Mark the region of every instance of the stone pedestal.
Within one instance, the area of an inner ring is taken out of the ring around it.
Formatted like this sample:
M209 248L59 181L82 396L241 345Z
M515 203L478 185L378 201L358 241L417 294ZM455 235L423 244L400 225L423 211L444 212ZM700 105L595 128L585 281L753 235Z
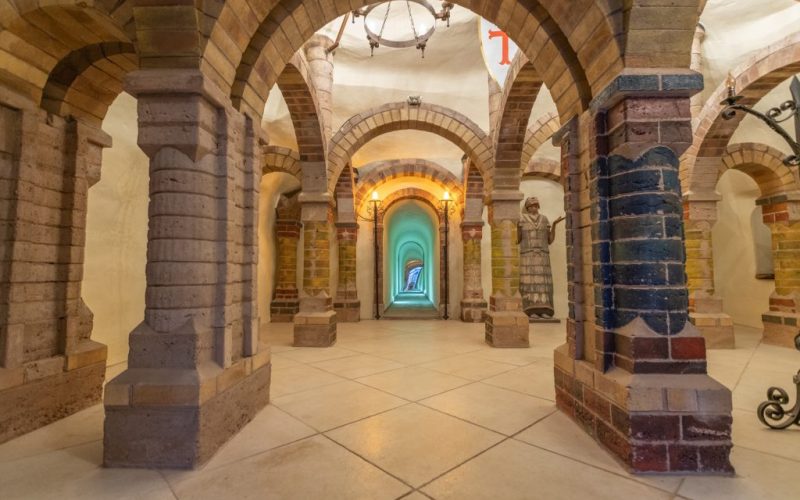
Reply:
M462 321L475 323L484 322L487 310L488 304L483 295L482 276L481 268L482 264L481 248L483 220L466 221L461 224L461 230L463 245L463 299L460 304Z
M338 317L336 312L332 309L332 299L324 293L317 297L301 296L300 312L294 317L294 347L330 347L336 342Z
M233 109L225 94L196 70L149 70L130 73L125 88L139 100L139 145L150 159L150 194L146 307L143 322L131 333L128 369L108 384L105 389L104 464L110 467L195 468L209 460L220 446L245 425L269 402L270 350L260 342L256 299L257 213L261 169L256 158L259 147L258 129L248 118Z
M763 336L763 343L782 347L796 348L795 338L800 334L800 314L788 312L770 311L762 315L763 327L764 327Z

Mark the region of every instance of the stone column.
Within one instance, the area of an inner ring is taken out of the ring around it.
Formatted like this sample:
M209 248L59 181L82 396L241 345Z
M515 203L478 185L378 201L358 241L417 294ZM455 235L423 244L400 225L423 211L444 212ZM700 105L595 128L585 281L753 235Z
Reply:
M723 312L723 299L714 296L714 272L712 238L712 230L717 218L717 204L721 197L715 193L693 194L684 196L684 232L685 236L687 284L689 295L689 318L703 335L709 348L727 348L731 349L735 347L733 323L731 317Z
M354 222L336 222L338 249L338 284L336 298L334 302L334 308L339 322L360 322L360 310L361 304L358 298L356 281L357 269L356 251L358 232L358 224Z
M258 134L251 120L233 109L226 95L197 70L166 70L148 69L129 74L125 89L138 98L139 130L138 143L150 159L150 193L146 305L143 322L131 332L128 369L105 387L105 411L104 464L113 467L146 467L191 468L201 465L268 403L271 364L268 346L259 343L256 295L258 187L261 176L257 164Z
M299 297L297 285L297 254L300 234L302 226L300 222L300 206L296 196L288 198L282 196L276 211L277 218L275 230L276 234L276 250L277 254L275 276L275 289L270 307L271 313L270 318L271 322L291 323L299 310Z
M702 76L678 70L673 74L624 74L617 77L580 118L575 130L580 141L581 165L585 180L577 179L581 194L579 226L584 227L582 248L587 264L591 262L592 283L582 284L571 278L571 286L581 285L587 306L593 306L593 330L584 327L585 334L594 338L583 352L572 352L568 343L555 351L555 373L557 405L635 472L668 473L733 473L730 463L732 408L730 391L707 375L705 339L688 320L688 296L685 277L681 195L678 174L680 157L693 141L688 97L702 88Z
M461 224L461 232L463 244L463 298L461 302L461 319L465 322L478 323L483 322L488 304L484 298L481 268L482 264L481 253L481 245L484 222L480 221L466 221Z
M50 115L25 98L4 91L0 96L0 374L0 443L48 424L99 402L101 398L107 352L106 346L90 340L94 317L81 298L88 189L100 179L102 149L111 146L111 138L99 129L79 122Z
M495 192L491 196L490 212L492 259L492 293L486 318L485 340L491 347L529 347L529 319L522 309L522 300L519 290L519 267L520 261L517 225L520 217L520 203L523 198L522 192Z
M764 330L764 342L768 344L794 348L797 336L800 335L800 200L793 194L757 200L757 203L762 206L764 223L771 229L775 279L775 290L769 299L770 309L762 315Z
M294 345L301 347L330 347L336 342L336 330L337 316L334 310L330 293L330 276L331 270L330 241L332 234L332 196L327 193L303 193L299 196L302 207L304 269L303 288L300 294L300 303L299 312L294 319Z

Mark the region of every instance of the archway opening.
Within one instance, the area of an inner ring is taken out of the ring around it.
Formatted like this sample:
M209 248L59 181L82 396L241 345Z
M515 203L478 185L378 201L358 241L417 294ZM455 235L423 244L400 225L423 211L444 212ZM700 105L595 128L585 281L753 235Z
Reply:
M438 218L432 207L418 200L406 199L398 202L388 208L384 221L386 238L385 245L384 274L387 278L384 282L384 292L387 306L386 317L398 315L404 317L438 317L439 255Z

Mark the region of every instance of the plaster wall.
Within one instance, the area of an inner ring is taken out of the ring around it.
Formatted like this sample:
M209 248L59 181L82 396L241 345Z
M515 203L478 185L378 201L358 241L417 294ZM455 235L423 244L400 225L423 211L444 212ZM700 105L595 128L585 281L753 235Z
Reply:
M113 147L103 150L102 179L89 190L84 275L82 293L85 302L94 314L93 339L108 346L108 365L127 361L129 333L143 320L146 282L145 275L148 220L149 164L147 156L138 148L137 100L125 93L121 93L109 109L102 129L113 137Z
M759 220L752 215L757 209L754 201L761 195L758 186L750 177L740 171L728 171L720 178L717 188L723 199L718 204L718 219L713 229L712 236L716 295L723 299L724 309L733 319L734 323L758 328L762 327L761 314L769 309L769 296L774 290L774 280L756 280L756 248L753 235L753 220Z

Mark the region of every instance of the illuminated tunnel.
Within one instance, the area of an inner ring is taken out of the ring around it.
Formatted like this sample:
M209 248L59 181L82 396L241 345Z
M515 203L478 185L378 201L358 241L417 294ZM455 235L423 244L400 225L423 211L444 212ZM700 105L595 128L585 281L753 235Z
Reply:
M384 276L386 276L384 293L389 307L408 309L429 309L437 307L438 273L439 269L438 240L438 219L433 210L422 202L414 200L403 200L391 206L386 214L384 221L386 238L385 246L386 250ZM409 290L409 284L413 285Z

